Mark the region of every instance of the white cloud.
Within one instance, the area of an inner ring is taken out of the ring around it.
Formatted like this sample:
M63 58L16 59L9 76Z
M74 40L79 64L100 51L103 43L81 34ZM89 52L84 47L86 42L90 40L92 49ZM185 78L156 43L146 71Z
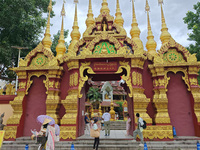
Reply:
M175 40L183 46L187 46L192 42L187 40L188 36L186 35L191 31L188 31L187 26L183 21L183 17L185 17L187 12L193 10L193 5L199 1L197 0L164 0L164 6L163 4L164 13L167 25L170 33ZM160 7L157 0L149 0L150 10L150 20L155 41L157 42L157 49L159 49L161 44L160 40L161 28L161 16ZM135 0L135 6L136 16L141 32L140 38L143 41L144 49L146 44L147 28L147 16L145 12L145 0ZM132 18L132 3L128 0L120 0L120 7L122 14L123 19L124 17L124 27L126 30L128 36L130 37L130 33ZM86 28L85 21L87 17L89 0L79 0L78 9L78 20L79 30L82 36ZM55 17L51 19L51 24L54 24L51 28L51 35L56 34L59 29L60 31L61 25L61 20L60 13L62 6L63 0L56 0L56 4L53 8L56 15ZM71 33L74 20L74 16L75 6L72 1L67 0L65 5L66 15L64 23L64 28L69 29L69 33ZM92 0L92 5L94 17L95 19L100 13L102 0ZM116 0L108 0L108 6L110 10L110 14L115 17L116 5ZM70 34L67 39L68 43L71 39Z

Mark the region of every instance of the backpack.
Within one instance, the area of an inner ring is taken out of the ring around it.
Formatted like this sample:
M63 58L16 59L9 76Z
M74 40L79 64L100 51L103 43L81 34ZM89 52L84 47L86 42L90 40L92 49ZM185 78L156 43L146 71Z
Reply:
M142 127L144 128L142 129L146 129L147 125L146 126L146 121L144 119L143 122L144 123Z

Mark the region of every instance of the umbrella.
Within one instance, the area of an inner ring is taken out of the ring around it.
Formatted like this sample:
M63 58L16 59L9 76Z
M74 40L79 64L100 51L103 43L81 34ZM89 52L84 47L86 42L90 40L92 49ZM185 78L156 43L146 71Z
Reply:
M37 121L42 124L43 124L44 120L47 119L53 120L48 124L51 125L55 124L55 120L51 117L47 115L40 115L37 117Z
M60 128L58 124L55 124L55 134L57 137L60 133Z

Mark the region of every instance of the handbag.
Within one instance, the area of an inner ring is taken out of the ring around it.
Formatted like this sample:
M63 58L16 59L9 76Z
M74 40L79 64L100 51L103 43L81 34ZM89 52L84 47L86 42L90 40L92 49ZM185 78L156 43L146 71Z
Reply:
M91 137L95 137L96 138L100 136L100 134L99 130L90 129L90 135Z

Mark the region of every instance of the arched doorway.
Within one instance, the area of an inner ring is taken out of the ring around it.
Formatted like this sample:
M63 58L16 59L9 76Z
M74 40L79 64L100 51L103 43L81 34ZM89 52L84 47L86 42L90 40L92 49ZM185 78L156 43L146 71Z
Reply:
M168 89L167 93L168 101L168 110L172 126L174 126L176 130L177 136L195 136L195 132L193 120L194 119L193 116L194 113L192 108L191 95L186 84L185 83L182 78L185 75L181 72L177 72L175 75L173 72L168 72L167 76L170 77L169 83L167 89Z
M110 82L115 81L119 81L121 80L121 76L125 76L128 74L126 70L127 69L122 69L120 73L116 73L118 69L119 66L111 71L104 71L107 70L106 66L102 67L106 70L97 71L94 69L95 72L91 74L91 68L92 65L93 67L95 62L91 64L90 67L86 67L86 68L83 72L83 76L86 77L87 77L87 79L84 84L84 85L81 90L82 97L80 99L79 97L78 108L78 136L80 136L84 134L84 119L85 107L86 95L90 86L91 86L89 82L91 81L91 80L95 82L108 81ZM122 85L127 94L126 99L128 103L128 112L131 116L131 124L130 134L133 133L133 129L134 117L133 98L131 97L129 97L130 91L128 86L125 81L123 85ZM90 71L89 71L90 73L88 73L87 69L89 69ZM118 64L118 62L115 63Z

